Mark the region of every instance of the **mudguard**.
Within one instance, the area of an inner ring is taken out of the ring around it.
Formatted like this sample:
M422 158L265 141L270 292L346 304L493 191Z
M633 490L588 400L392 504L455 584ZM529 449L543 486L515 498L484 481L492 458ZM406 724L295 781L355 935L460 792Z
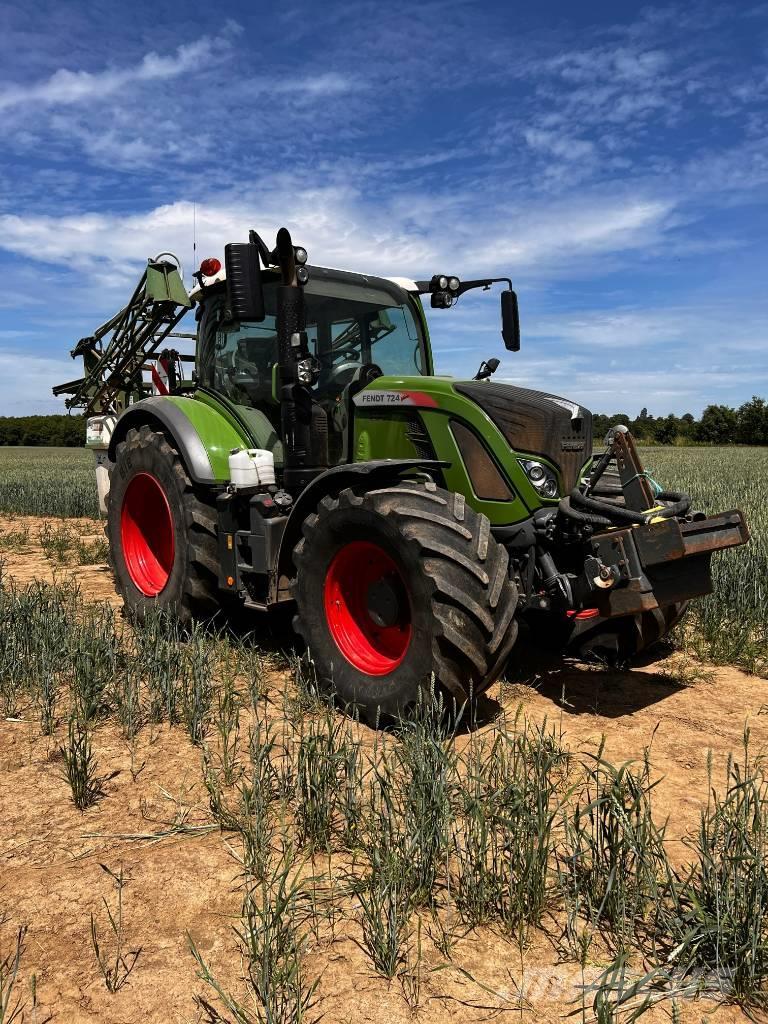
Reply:
M389 459L340 465L324 472L313 480L299 495L292 508L282 537L278 559L278 581L281 576L293 577L294 572L292 558L293 550L301 535L304 521L315 509L323 496L329 493L337 493L347 487L362 486L369 490L384 486L390 481L399 480L404 472L410 470L419 470L431 473L440 479L442 469L448 467L449 463L437 460L403 459Z
M168 433L183 460L188 473L194 483L208 486L225 483L229 480L228 456L231 449L252 447L250 440L220 411L207 404L192 397L178 396L155 396L140 401L130 406L119 418L112 433L108 452L110 460L114 461L117 446L125 437L129 430L147 423Z

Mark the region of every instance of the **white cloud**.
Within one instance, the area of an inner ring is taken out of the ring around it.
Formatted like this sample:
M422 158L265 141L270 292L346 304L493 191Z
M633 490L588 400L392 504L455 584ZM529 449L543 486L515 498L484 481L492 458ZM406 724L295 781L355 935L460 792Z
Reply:
M546 62L548 68L562 76L566 81L575 83L590 82L601 78L627 82L634 85L638 83L656 79L670 62L668 54L658 49L647 49L641 44L634 47L625 45L605 46L562 53Z
M665 357L668 367L679 361L681 348L689 352L697 365L703 361L713 366L720 366L723 353L748 352L768 348L768 302L751 303L749 307L722 299L717 302L664 308L622 307L605 310L586 310L535 315L529 317L526 333L533 338L562 342L582 351L595 346L611 348L618 353L637 355L645 350L667 349L666 353L655 351L653 358Z
M4 261L8 275L29 271L24 287L5 287L0 307L9 329L26 327L20 308L59 314L66 305L74 321L61 327L65 346L125 300L147 256L170 247L191 271L193 198L197 199L197 258L223 254L223 244L256 228L269 238L285 220L316 263L386 274L428 275L436 270L475 276L508 272L519 288L528 348L513 366L522 379L568 393L578 383L601 409L618 387L655 387L665 403L669 388L685 389L696 379L681 361L668 368L672 384L648 376L640 355L625 370L602 369L611 347L658 352L663 345L700 355L707 326L688 309L646 310L634 306L634 281L685 303L697 280L716 278L713 248L755 246L735 287L746 295L759 269L760 216L726 207L754 200L768 177L764 66L732 63L732 16L723 9L653 8L617 23L518 34L516 59L510 63L506 15L489 16L485 28L459 5L451 7L453 33L434 33L442 7L431 0L403 26L402 11L377 12L377 33L371 33L368 1L355 11L300 12L301 46L285 35L272 47L260 30L234 44L234 26L163 54L132 48L103 67L47 34L46 61L5 61L8 69L38 66L40 80L23 87L28 70L0 89L0 110L6 123L7 173L0 181L0 247L17 258ZM475 308L469 295L456 310L434 316L441 354L459 373L498 345L498 300L486 296ZM765 332L737 308L715 320L721 336L759 361ZM430 118L431 105L445 101L445 67L452 67L449 116ZM590 308L551 313L573 301L572 281L578 281ZM725 380L733 378L708 341L705 356ZM559 353L548 369L532 359L533 346ZM717 390L717 375L708 374L699 385ZM60 68L62 50L72 56L70 68ZM52 346L55 329L39 323Z
M8 85L0 88L0 112L19 107L64 106L95 100L100 101L136 83L143 83L174 78L191 71L215 57L232 34L234 23L230 23L224 33L215 37L204 36L192 43L180 45L173 56L162 56L150 51L138 64L124 68L110 68L100 72L72 71L62 68L45 80L24 86Z
M473 259L486 265L489 252L500 254L495 264L532 269L542 266L562 265L577 274L586 272L584 265L575 264L575 258L634 250L649 246L661 237L665 229L665 223L675 209L673 203L667 200L617 195L593 195L571 200L534 205L523 210L515 218L497 211L495 222L503 221L503 227L495 227L490 234L477 233L483 239L481 247L471 251L470 264Z
M284 81L263 83L263 91L275 94L294 94L298 93L313 97L322 98L346 93L356 89L363 89L365 84L351 75L334 72L328 72L315 75L305 75L295 78L288 78Z
M671 411L681 414L687 411L699 415L704 405L711 403L740 404L748 394L765 385L747 370L726 372L723 365L688 367L661 365L654 367L632 365L621 361L617 366L601 362L587 352L582 356L559 356L554 359L517 358L513 361L506 358L494 379L561 395L581 403L594 412L611 413L621 411L635 416L644 405L655 416L665 415Z
M593 156L595 148L593 143L589 141L572 137L561 131L549 131L542 129L530 128L523 133L527 143L532 149L542 151L569 161L583 160Z
M522 352L511 356L500 348L498 299L472 293L450 312L428 312L437 370L463 376L474 370L482 359L496 354L503 362L494 379L570 397L595 411L636 413L645 405L655 416L690 411L698 415L705 404L716 402L737 405L752 393L765 394L768 389L768 366L762 356L768 348L768 301L753 302L749 307L723 299L687 306L581 310L577 312L539 313L521 293Z
M54 385L76 378L80 372L80 365L66 358L58 359L35 355L26 350L22 351L16 348L0 347L0 415L26 415L35 412L65 412L62 402L53 398L50 390Z
M699 413L708 402L740 403L748 393L764 393L768 387L768 366L753 356L768 349L768 304L763 300L748 307L724 299L686 306L579 311L540 315L533 313L524 319L524 355L515 366L518 382L571 396L597 411L636 411L645 404L655 416L671 411ZM543 359L534 355L556 348L555 356Z
M478 215L473 203L452 195L398 195L375 202L350 188L298 189L288 181L255 196L214 199L195 206L186 200L166 204L144 213L124 215L92 213L56 216L0 214L0 247L36 261L81 268L95 282L108 285L134 276L137 265L164 248L178 253L185 264L191 257L193 214L196 222L198 256L222 253L224 242L247 237L248 228L255 227L269 238L284 221L309 250L311 260L319 264L379 273L423 275L450 263L455 272L466 275L561 268L572 274L575 253L582 259L637 248L661 236L671 205L659 200L595 194L576 203L531 203L522 208L500 203Z
M701 325L701 318L692 316L690 311L658 311L638 309L613 309L604 311L587 311L551 315L537 318L528 326L528 333L535 337L563 340L575 345L606 346L617 348L621 346L652 346L685 340L690 337L694 326L698 329Z

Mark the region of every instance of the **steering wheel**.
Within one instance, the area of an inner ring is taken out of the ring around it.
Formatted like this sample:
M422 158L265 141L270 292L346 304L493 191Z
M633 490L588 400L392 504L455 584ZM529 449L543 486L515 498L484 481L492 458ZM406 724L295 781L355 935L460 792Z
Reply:
M251 364L247 366L240 365L229 367L226 374L229 380L237 386L246 389L249 387L261 387L264 383L264 377L259 368Z
M319 391L334 397L341 395L347 386L362 380L364 386L377 377L382 375L382 371L378 365L371 363L367 363L362 365L358 362L347 361L340 363L321 373L317 386Z
M361 366L359 374L355 379L363 388L379 377L384 375L380 366L374 363L366 363Z
M354 373L343 388L340 400L334 403L331 413L331 421L334 427L339 433L343 433L347 426L351 398L366 386L378 377L382 376L383 372L377 364L367 363L362 365L356 364Z

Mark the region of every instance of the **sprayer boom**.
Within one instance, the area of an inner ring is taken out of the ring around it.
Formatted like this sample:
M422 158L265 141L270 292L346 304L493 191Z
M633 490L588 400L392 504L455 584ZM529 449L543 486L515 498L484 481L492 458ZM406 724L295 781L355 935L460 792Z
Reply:
M128 304L90 336L82 338L71 352L72 358L83 356L85 375L81 378L53 388L54 395L69 395L65 402L68 408L82 407L88 415L119 413L134 399L145 397L146 386L143 381L142 372L146 361L157 349L193 304L180 277L178 261L172 254L163 253L154 260L150 260Z

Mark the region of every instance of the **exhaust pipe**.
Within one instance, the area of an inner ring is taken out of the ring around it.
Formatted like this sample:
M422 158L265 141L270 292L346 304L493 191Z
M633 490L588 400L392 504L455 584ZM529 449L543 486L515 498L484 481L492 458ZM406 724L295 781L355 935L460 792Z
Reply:
M316 476L328 467L328 427L326 413L313 399L311 390L316 374L313 358L309 351L306 330L306 313L303 287L308 279L305 250L295 248L288 230L282 227L278 232L272 261L280 267L282 282L277 289L277 323L281 421L284 450L283 486L291 493L298 493Z

